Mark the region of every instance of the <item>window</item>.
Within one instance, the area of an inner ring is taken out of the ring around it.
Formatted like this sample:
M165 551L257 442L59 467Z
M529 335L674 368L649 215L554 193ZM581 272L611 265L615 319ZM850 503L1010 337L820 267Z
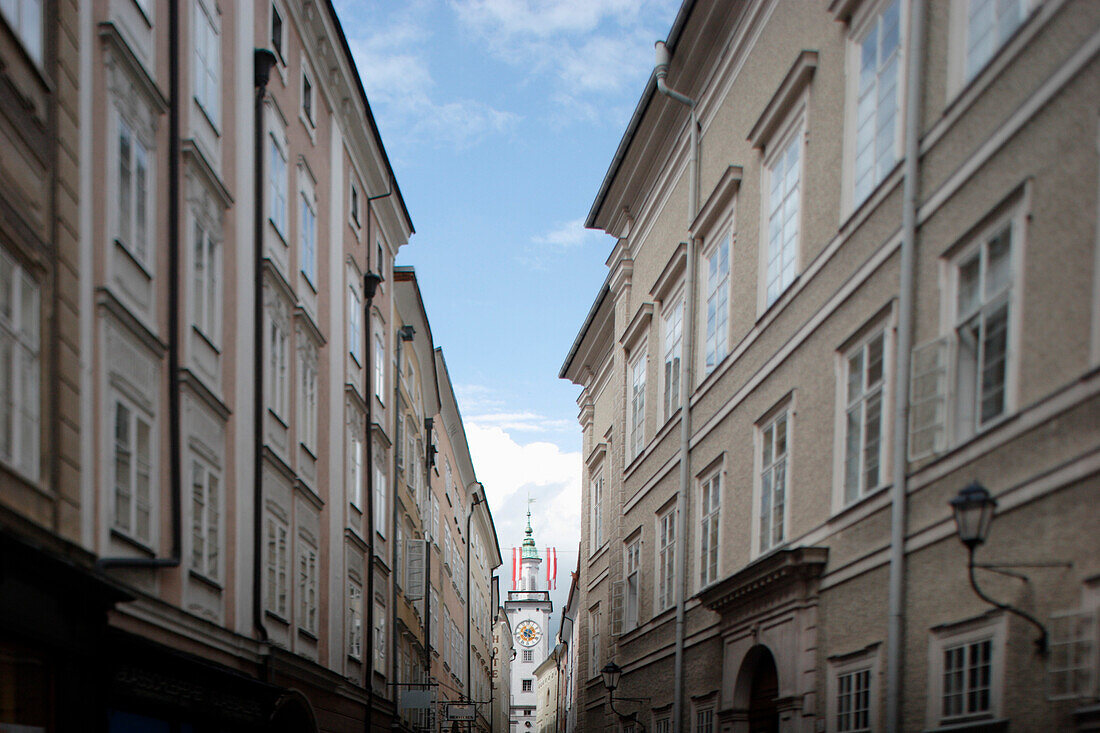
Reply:
M1008 621L1003 613L991 612L974 619L948 627L935 628L930 638L928 711L929 725L947 725L961 721L1001 716L1004 640Z
M386 667L386 608L384 602L376 598L374 606L374 670L385 675Z
M631 367L630 430L629 446L631 458L641 454L645 444L645 402L647 367L647 353L643 350L637 357Z
M360 225L359 202L359 194L357 186L352 182L351 187L350 214L356 226Z
M665 420L669 419L680 406L680 368L682 341L683 299L678 297L670 305L663 319L664 342L664 397L663 404Z
M38 479L40 436L40 295L38 286L28 273L4 251L0 249L0 461L33 480Z
M270 140L271 150L270 178L271 182L271 207L270 218L277 231L285 238L287 227L287 156L273 135Z
M381 535L386 536L386 511L387 481L382 457L375 462L374 473L374 506L373 510L374 518L374 529ZM381 456L381 450L376 452Z
M283 60L283 41L284 35L283 24L283 20L276 6L272 3L271 10L271 44L274 51L279 58Z
M788 435L788 412L784 410L760 430L761 440L761 465L759 519L759 552L763 553L781 544L785 539L785 520L787 477Z
M281 418L286 418L289 399L288 366L289 337L282 319L272 316L270 320L269 359L268 390L268 403L272 411Z
M714 708L712 704L708 706L700 708L696 710L694 724L693 733L715 733L714 728Z
M352 426L349 432L349 499L352 505L358 509L363 509L362 497L363 485L363 440L356 427Z
M196 100L214 125L218 124L219 72L220 44L214 18L203 2L197 0L195 10L194 94Z
M348 655L357 660L362 660L362 586L354 580L349 578L348 582L347 607L347 645Z
M844 501L846 505L858 500L882 484L883 432L883 414L885 333L880 330L850 351L845 358L845 396L843 479Z
M299 603L298 626L315 636L317 632L317 549L303 536L299 541L299 574L298 587Z
M837 687L835 730L840 733L868 732L872 730L870 722L870 699L871 671L869 667L837 675L836 683Z
M385 347L384 338L381 330L376 330L374 337L374 391L380 402L385 402L384 395L385 385L384 381L385 367Z
M199 460L192 460L192 569L210 579L218 579L220 537L219 530L219 508L220 496L218 475L209 465Z
M700 553L699 557L700 569L699 581L702 588L718 578L719 543L719 523L721 500L721 471L716 471L701 482L700 523Z
M118 194L117 198L118 242L142 265L147 264L148 246L148 225L150 202L149 182L151 178L149 168L149 157L145 146L135 135L129 124L123 118L118 119Z
M219 247L208 228L203 222L196 220L194 230L193 289L192 294L193 322L196 328L211 341L216 343L218 337L220 316L219 299Z
M797 126L794 136L779 148L778 154L767 164L768 182L767 210L768 219L767 234L765 288L765 306L771 306L793 281L798 267L800 216L801 126Z
M115 402L114 423L115 448L114 465L114 528L131 537L147 544L151 542L151 478L153 474L152 437L152 427L149 419L125 402L119 400Z
M730 252L731 238L727 233L706 258L706 306L705 371L709 374L725 357L728 351L729 290Z
M302 109L306 118L312 126L314 122L313 111L313 89L311 81L307 74L303 71L302 80Z
M654 727L655 733L671 733L671 721L669 717L664 717L655 720Z
M523 662L528 663L533 663L533 651L529 649L523 651Z
M601 470L591 482L591 519L590 552L595 553L603 544L602 511L603 488L604 479Z
M858 24L850 57L852 86L850 90L854 108L854 205L860 204L893 168L898 157L899 89L901 15L900 0L892 0L871 18Z
M432 539L438 546L440 534L440 520L441 512L438 497L433 494L431 498Z
M360 342L362 311L358 294L354 285L349 286L348 315L348 331L349 353L358 365L360 358L359 353L361 348Z
M1007 412L1008 357L1010 353L1009 316L1013 274L1012 255L1013 225L1011 221L1001 225L958 259L955 271L954 335L956 343L956 389L957 401L955 414L956 438L964 439L983 429Z
M267 610L285 619L288 614L288 527L282 519L269 514L267 520L267 551L265 560L267 580L265 606Z
M311 198L306 192L302 192L301 197L300 251L301 263L301 271L312 285L316 285L316 260L317 256L316 247L316 213Z
M657 518L657 567L658 571L657 584L657 612L670 608L675 601L675 569L676 511L673 507Z
M300 369L301 381L299 402L301 414L299 427L300 433L299 439L302 444L312 452L316 453L317 441L318 380L317 351L316 347L311 343L300 349Z
M968 0L966 4L966 31L965 80L971 79L986 65L1000 47L1009 39L1024 20L1027 0Z
M533 679L522 679L522 692L533 692Z
M637 627L639 619L640 571L641 538L629 543L626 548L625 569L624 623L623 630L629 630Z
M601 668L601 646L600 642L601 620L602 615L598 605L589 611L589 639L590 645L589 676L593 676L598 675Z
M1093 696L1095 687L1097 636L1097 608L1088 609L1053 614L1050 624L1050 641L1048 662L1048 695L1050 699L1069 699Z
M40 66L43 62L43 0L0 0L0 14L17 37L32 60Z

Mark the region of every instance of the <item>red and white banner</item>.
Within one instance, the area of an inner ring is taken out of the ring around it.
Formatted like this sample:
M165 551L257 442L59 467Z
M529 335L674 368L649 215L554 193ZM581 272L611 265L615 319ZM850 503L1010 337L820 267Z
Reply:
M557 561L557 551L555 547L546 548L547 574L547 590L551 590L556 589Z
M519 581L521 574L521 563L520 548L513 546L512 590L517 590L519 585Z

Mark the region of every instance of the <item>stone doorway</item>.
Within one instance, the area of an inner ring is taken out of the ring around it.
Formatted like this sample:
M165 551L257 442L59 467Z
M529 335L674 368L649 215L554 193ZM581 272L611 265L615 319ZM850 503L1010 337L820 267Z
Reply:
M748 733L779 733L779 714L777 704L778 690L778 676L774 658L768 649L760 648L752 673L750 684L748 712Z

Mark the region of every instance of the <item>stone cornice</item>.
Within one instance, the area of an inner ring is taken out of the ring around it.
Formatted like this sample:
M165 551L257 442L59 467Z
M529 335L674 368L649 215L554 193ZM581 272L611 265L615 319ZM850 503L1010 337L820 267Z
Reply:
M827 561L828 547L802 547L777 551L750 564L738 572L702 591L699 595L701 602L712 610L724 614L742 605L775 595L801 580L820 577Z

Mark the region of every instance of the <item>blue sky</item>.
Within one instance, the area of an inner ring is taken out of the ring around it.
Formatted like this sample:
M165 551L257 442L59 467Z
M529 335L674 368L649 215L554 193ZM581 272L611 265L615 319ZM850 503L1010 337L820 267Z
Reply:
M558 370L606 274L604 263L613 243L608 235L584 230L582 224L651 71L654 41L666 37L679 5L679 0L338 0L334 1L417 232L397 260L417 270L436 345L443 348L462 411L478 476L485 483L505 559L501 588L510 587L510 548L521 541L528 493L538 501L531 508L537 544L560 547L558 606L564 599L580 533L580 429L577 422L576 387L557 378Z

